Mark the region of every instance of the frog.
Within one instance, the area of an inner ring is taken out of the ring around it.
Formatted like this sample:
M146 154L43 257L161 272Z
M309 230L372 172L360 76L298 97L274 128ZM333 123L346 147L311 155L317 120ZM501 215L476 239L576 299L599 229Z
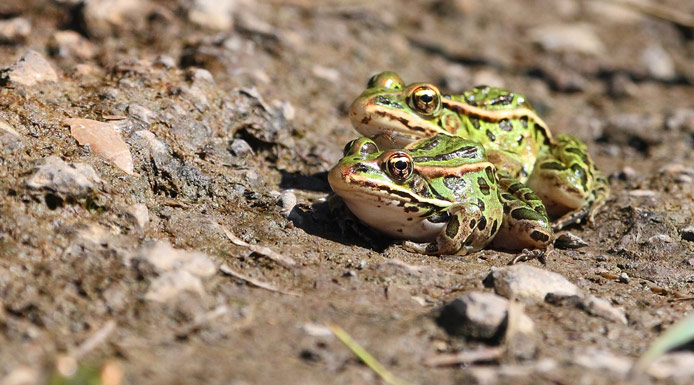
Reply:
M372 138L362 137L351 141L344 147L342 159L328 172L328 181L333 191L340 196L349 210L364 223L393 238L405 240L403 244L409 251L432 255L464 255L481 249L489 245L503 249L546 248L552 237L551 224L542 201L531 189L503 170L499 170L488 158L486 148L479 143L462 137L439 133L431 137L417 140L401 148L381 148Z
M524 95L495 87L479 86L458 95L444 94L433 83L417 83L407 84L394 72L387 71L372 76L365 89L349 107L349 116L353 126L361 134L370 138L382 148L401 148L422 139L436 136L440 134L465 138L480 144L486 149L488 159L496 168L531 189L541 199L552 221L554 232L586 220L591 222L609 195L609 182L597 168L588 153L585 143L572 135L564 134L553 137L547 125L537 113Z

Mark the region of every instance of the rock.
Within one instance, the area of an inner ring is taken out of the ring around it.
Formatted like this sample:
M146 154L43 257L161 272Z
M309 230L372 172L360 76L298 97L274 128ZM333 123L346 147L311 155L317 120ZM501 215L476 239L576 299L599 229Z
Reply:
M42 377L38 368L33 368L26 366L19 366L14 368L5 376L0 379L0 383L4 385L34 385L38 384L43 383Z
M77 59L90 59L97 55L97 48L88 40L75 31L66 30L64 31L56 31L49 42L49 49L52 55L64 58L71 57Z
M669 130L679 130L690 133L694 133L694 108L679 108L669 113L665 120L665 127Z
M514 265L500 268L493 268L490 274L491 282L496 293L507 298L514 298L524 303L529 304L543 302L546 296L551 293L555 295L564 296L580 295L581 291L578 287L559 274L542 269L526 265Z
M564 232L558 236L554 243L554 246L560 249L574 249L583 247L589 245L584 240L570 232Z
M128 147L121 137L120 133L116 129L114 124L101 122L88 119L67 119L64 123L70 127L72 136L77 140L80 145L89 145L96 155L110 161L128 175L133 175L133 163L132 156Z
M83 21L90 36L105 37L125 28L137 30L143 25L151 7L149 0L91 0L84 2L81 14Z
M21 137L19 133L8 123L4 120L0 118L0 134L9 134L16 137Z
M288 216L291 212L294 207L297 203L297 198L293 190L285 190L280 193L279 198L279 204L282 208L281 212L284 216Z
M470 292L452 301L444 306L436 322L445 329L449 334L463 336L478 339L495 339L500 337L504 330L506 325L502 325L506 319L508 307L508 300L502 297L492 293L480 292Z
M646 372L651 376L657 379L664 380L673 381L674 383L689 384L694 376L694 352L688 351L682 351L666 354L657 359L647 368Z
M694 267L694 256L690 256L686 258L681 262L688 266L693 267Z
M140 230L144 230L149 221L149 214L147 206L144 204L135 204L127 208L126 214L133 224Z
M674 61L665 49L660 44L654 44L645 48L640 57L641 62L645 67L649 75L656 79L665 81L673 79L676 75L676 70Z
M621 283L625 283L625 284L629 283L629 275L625 272L621 272L619 275L618 281Z
M187 271L183 270L176 270L167 272L153 280L145 296L145 299L157 302L166 302L175 298L184 291L188 291L203 295L205 294L201 279Z
M681 230L681 239L689 241L694 242L694 226L689 226Z
M626 374L631 368L632 364L632 360L626 357L616 355L608 351L600 350L594 347L590 347L583 352L576 354L573 361L576 365L593 370L605 370L622 375Z
M592 315L612 321L621 323L627 325L627 320L624 311L611 305L607 300L596 297L592 295L582 295L579 303L579 307Z
M49 156L45 161L31 177L27 180L26 185L30 188L48 190L58 194L64 198L68 196L72 196L78 198L84 197L94 190L101 181L99 177L92 167L86 164L78 163L68 164L56 156Z
M4 43L15 44L24 42L31 33L31 24L28 19L21 17L17 17L5 20L0 20L0 43Z
M137 104L130 104L127 108L127 113L135 119L140 121L146 124L150 124L157 118L157 114L147 108Z
M188 12L188 19L193 23L197 24L202 27L222 31L229 31L233 26L233 14L236 7L236 0L194 0L192 5Z
M587 24L553 24L551 25L543 25L533 28L530 32L530 37L532 41L541 46L544 50L554 52L574 52L592 55L599 55L604 53L605 49L604 45L591 26Z
M182 270L198 277L209 277L215 274L216 270L216 266L206 254L199 252L191 252L180 249L176 249L166 242L162 241L159 241L143 247L137 251L135 258L138 262L145 262L152 266L155 272L161 274L176 270Z
M241 157L245 157L254 155L253 149L251 147L245 140L238 138L232 140L229 147L229 151L235 156Z
M50 64L45 59L41 54L33 50L29 50L17 61L7 68L0 70L0 84L4 85L12 83L27 86L33 86L39 83L49 81L54 82L58 80L57 74Z

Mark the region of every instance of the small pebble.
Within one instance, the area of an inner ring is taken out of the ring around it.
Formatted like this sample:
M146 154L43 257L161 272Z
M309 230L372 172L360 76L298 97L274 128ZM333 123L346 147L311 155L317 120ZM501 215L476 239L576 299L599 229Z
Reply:
M294 207L297 203L297 198L293 190L285 190L281 192L279 199L279 204L282 208L281 213L287 217L291 212Z
M145 299L157 302L166 302L175 298L183 292L188 291L204 295L205 292L200 278L184 270L176 270L167 272L154 279L145 295Z
M254 155L253 149L251 147L245 140L238 138L231 140L229 150L234 156L243 157L251 155Z
M556 248L563 249L574 249L584 247L588 245L583 239L577 236L570 232L565 232L560 235L556 239L554 244Z
M676 75L676 70L674 61L665 49L659 44L654 44L645 48L641 55L641 62L646 68L650 76L656 79L665 81L673 79Z
M492 268L490 275L492 279L492 283L496 293L507 298L515 298L524 303L530 304L543 302L546 296L550 293L561 296L569 296L582 294L580 289L561 275L542 269L522 264L498 268Z
M533 28L530 32L530 38L547 51L556 52L574 52L586 54L597 55L601 54L606 50L601 40L590 25L586 24L552 24L550 25L543 25Z
M625 283L625 284L629 283L629 279L630 279L629 275L625 272L621 272L619 275L618 281L621 283Z
M65 30L67 31L58 31L54 33L48 45L52 55L65 58L70 57L77 59L90 59L97 55L97 49L91 42L75 31Z
M158 241L140 248L135 255L134 259L141 262L145 262L152 266L157 274L177 270L183 270L196 276L205 278L214 275L216 271L216 266L206 254L199 252L173 248L171 245L164 241Z
M233 27L234 15L234 11L236 7L237 0L194 0L188 13L188 20L202 27L222 31L228 31Z
M126 212L132 223L140 230L144 230L149 221L149 214L147 206L144 204L135 204L127 208Z
M34 189L42 189L51 191L59 194L64 197L69 196L73 196L79 198L84 197L96 189L101 180L93 168L89 165L82 163L75 163L69 164L65 162L57 156L49 156L44 162L30 178L26 182L27 187Z
M507 316L509 302L507 299L495 294L486 292L470 292L452 301L444 306L440 314L437 318L437 323L446 330L449 334L478 339L492 339L499 338L503 332L501 328Z
M33 50L29 50L17 61L7 68L0 70L0 84L14 83L26 86L34 86L42 82L53 82L58 81L58 75L48 61L39 53Z
M28 19L21 17L16 17L10 19L0 20L0 43L4 43L15 44L24 42L31 34L32 27L30 22Z

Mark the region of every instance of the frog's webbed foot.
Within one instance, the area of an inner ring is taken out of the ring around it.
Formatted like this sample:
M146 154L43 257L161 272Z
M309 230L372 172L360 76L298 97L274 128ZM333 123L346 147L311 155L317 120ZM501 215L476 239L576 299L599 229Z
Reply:
M542 249L535 249L531 250L527 249L523 249L520 253L515 256L507 265L513 265L520 262L524 262L532 260L537 259L541 264L546 265L546 257L549 251Z
M535 249L542 249L547 247L551 242L553 235L545 208L539 197L529 188L514 178L509 174L501 171L497 173L499 180L499 196L504 208L504 216L502 224L498 233L494 238L491 245L504 249L517 250L526 248Z
M596 168L588 154L585 144L578 139L568 135L559 135L553 145L538 157L533 171L526 183L543 201L550 216L557 218L551 226L556 231L573 224L580 223L585 219L591 221L604 203L609 193L609 183L602 173Z

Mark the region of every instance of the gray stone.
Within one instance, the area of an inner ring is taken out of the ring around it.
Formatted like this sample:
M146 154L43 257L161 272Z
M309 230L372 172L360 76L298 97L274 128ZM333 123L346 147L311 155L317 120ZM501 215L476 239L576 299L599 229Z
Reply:
M656 79L663 80L672 80L676 75L676 70L674 61L665 49L659 44L654 44L645 48L641 55L641 62L645 67L649 75Z
M180 249L176 249L166 242L162 241L158 241L154 243L143 247L136 253L135 259L141 262L145 262L152 266L155 272L161 274L177 270L182 270L199 277L209 277L215 274L216 270L216 266L206 254L200 252L192 251L192 252Z
M194 0L188 12L188 19L192 22L206 28L223 31L231 30L233 23L233 13L236 7L236 0Z
M553 24L551 25L543 25L533 28L530 32L530 38L547 51L556 52L574 52L593 55L597 55L602 54L605 50L604 45L592 27L587 24Z
M51 54L62 58L89 59L93 58L97 53L96 47L88 40L75 31L65 30L67 31L56 31L53 35L49 43L49 46Z
M0 43L6 43L15 44L24 42L31 33L31 24L28 19L21 17L17 17L5 20L0 20Z
M48 190L59 194L63 196L73 196L79 198L83 197L92 192L101 181L99 177L92 167L86 164L80 163L68 164L56 156L50 156L46 160L27 181L26 184L29 188Z
M584 247L588 245L583 239L577 236L570 232L564 232L558 236L554 243L555 247L562 249L574 249Z
M524 303L529 304L543 302L546 296L551 293L560 296L573 296L581 294L580 289L561 275L542 269L526 265L515 265L499 268L492 268L491 276L492 280L492 284L496 293L507 298L514 298Z
M583 295L578 306L590 314L610 321L619 322L626 325L627 321L624 311L622 309L612 306L607 300L590 295Z
M470 292L450 302L443 307L437 319L437 323L445 329L449 334L484 340L492 340L501 338L506 330L509 307L509 300L492 293L482 292ZM514 333L532 334L533 328L533 322L523 313L519 311L517 322L514 322Z
M10 66L0 71L0 84L5 84L12 83L27 86L33 86L41 82L52 81L54 82L58 80L57 74L48 61L39 53L33 50L29 50L16 62Z
M144 204L134 204L126 209L126 214L130 220L135 226L138 230L144 230L146 226L149 222L149 214L147 206Z
M166 272L153 280L145 296L145 299L157 302L166 302L176 298L184 291L188 291L203 295L205 294L201 279L187 271L183 270L176 270Z
M147 0L91 0L85 2L82 11L82 19L90 36L105 37L110 35L124 28L140 29L143 26L152 4Z
M575 355L573 362L578 365L587 369L596 370L605 370L624 375L631 369L632 364L632 360L627 357L616 355L608 351L600 350L594 347L591 347L586 349L586 350Z
M675 352L664 355L654 361L646 370L649 375L657 379L671 381L678 384L691 384L694 377L694 352L688 351L682 351L680 352Z
M232 154L236 156L243 157L247 156L254 155L253 149L251 147L246 141L242 139L237 138L232 140L230 144L229 149Z

